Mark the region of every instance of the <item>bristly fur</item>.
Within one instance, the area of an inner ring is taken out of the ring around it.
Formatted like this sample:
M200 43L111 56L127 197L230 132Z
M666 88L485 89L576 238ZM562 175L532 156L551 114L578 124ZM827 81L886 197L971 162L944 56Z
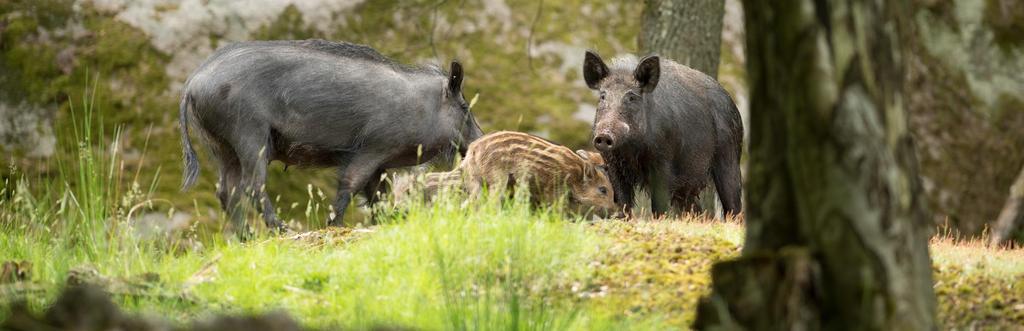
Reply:
M639 58L632 54L623 54L625 55L620 55L612 59L611 64L609 68L612 72L616 72L625 73L632 77L634 69L638 66L639 62Z
M613 184L615 191L616 203L629 205L635 200L635 190L647 190L644 180L644 176L649 170L642 166L650 162L640 161L650 159L645 153L635 150L628 152L625 151L613 153L603 152L601 153L604 158L607 165L607 172L610 180Z
M323 52L330 55L355 59L386 65L391 67L397 71L429 73L436 74L442 76L447 76L448 72L435 65L429 65L421 67L399 63L385 56L376 50L369 46L341 41L336 42L319 39L309 39L307 40L282 40L260 41L251 41L232 43L226 46L222 50L229 50L236 47L267 46L288 47L298 47Z

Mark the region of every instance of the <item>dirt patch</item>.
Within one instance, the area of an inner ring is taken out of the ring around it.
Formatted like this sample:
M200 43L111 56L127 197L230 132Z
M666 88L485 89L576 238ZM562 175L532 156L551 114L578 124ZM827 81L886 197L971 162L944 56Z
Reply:
M293 241L314 247L347 245L364 238L376 232L376 226L363 228L341 227L330 227L318 230L289 234L279 238L274 238L269 240L278 240Z

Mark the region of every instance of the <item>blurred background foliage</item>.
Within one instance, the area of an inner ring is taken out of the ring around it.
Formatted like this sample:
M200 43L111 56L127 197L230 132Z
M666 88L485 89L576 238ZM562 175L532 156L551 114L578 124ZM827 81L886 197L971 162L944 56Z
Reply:
M96 84L96 108L107 127L123 126L124 168L129 174L141 169L139 181L144 187L155 182L155 196L172 201L176 208L205 221L215 217L218 207L214 196L215 166L204 154L200 185L187 194L178 193L181 165L176 115L181 86L191 70L220 45L239 40L320 38L367 44L404 63L443 65L456 58L466 67L466 97L481 94L474 111L485 131L504 129L531 132L576 148L587 147L596 98L584 85L579 73L584 49L595 49L605 56L636 51L643 3L639 1L426 0L256 0L252 1L178 0L0 0L0 151L4 151L0 176L24 176L44 181L54 173L54 160L64 156L55 147L58 136L64 135L69 100L79 100L89 85ZM1024 162L1024 28L1024 4L1011 0L913 0L915 29L904 42L908 61L907 100L926 189L937 224L947 223L965 234L979 234L997 215L1012 181ZM274 164L268 186L285 217L300 218L308 200L331 199L335 178L330 170L288 169ZM745 116L747 106L744 66L742 10L737 0L727 0L718 78L733 95Z

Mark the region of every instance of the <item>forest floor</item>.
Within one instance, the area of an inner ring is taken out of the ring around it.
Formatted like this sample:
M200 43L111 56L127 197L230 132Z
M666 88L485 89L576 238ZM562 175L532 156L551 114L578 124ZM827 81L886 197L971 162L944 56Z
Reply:
M425 329L648 329L652 330L685 329L693 320L697 300L709 292L711 264L738 255L744 230L738 221L716 221L694 216L654 221L572 221L550 211L532 211L527 207L492 204L469 208L455 199L428 207L415 207L370 227L328 229L275 236L262 236L247 243L208 238L188 246L135 243L128 245L105 245L94 254L56 250L58 238L49 244L11 230L0 237L0 261L28 261L26 277L0 279L0 290L8 306L16 297L27 298L30 311L41 311L53 301L61 287L68 282L95 282L114 294L114 302L128 311L173 324L188 320L209 318L213 313L250 314L282 310L306 327L320 329L370 329L386 327ZM945 329L1012 329L1024 324L1024 250L990 249L980 242L956 240L940 234L931 243L940 316ZM0 311L0 321L10 315Z

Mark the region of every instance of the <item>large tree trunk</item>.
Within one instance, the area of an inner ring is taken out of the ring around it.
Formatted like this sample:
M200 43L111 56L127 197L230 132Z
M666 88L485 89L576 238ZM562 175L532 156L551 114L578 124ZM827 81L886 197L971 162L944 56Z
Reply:
M1011 240L1021 241L1020 233L1024 231L1021 226L1024 226L1024 168L1022 168L1020 173L1011 188L1010 193L993 229L991 240L992 245L1002 245Z
M712 77L717 77L720 53L723 18L725 11L725 0L646 0L639 43L641 50L646 53L657 54L700 71ZM702 209L716 215L721 213L721 205L718 200L713 182L709 180L707 188L700 194L700 204Z
M759 329L804 330L826 329L935 330L935 302L927 243L930 226L921 193L913 144L909 134L901 90L904 75L899 37L908 30L909 5L906 0L767 1L746 0L744 4L749 78L751 86L751 138L747 195L746 241L740 258L713 266L713 294L701 301L695 326L699 329L740 326Z

